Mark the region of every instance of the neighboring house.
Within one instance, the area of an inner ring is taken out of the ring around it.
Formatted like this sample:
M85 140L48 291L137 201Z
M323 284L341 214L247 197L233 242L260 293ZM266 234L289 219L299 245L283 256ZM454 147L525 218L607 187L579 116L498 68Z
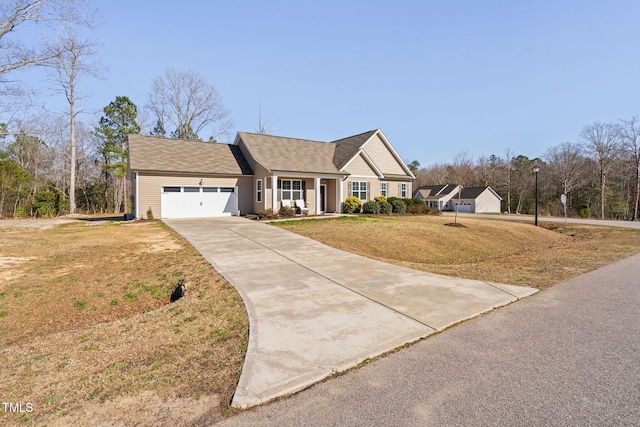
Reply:
M129 177L132 181L133 213L135 218L146 218L148 208L158 218L204 217L253 213L266 209L279 210L284 199L294 204L300 199L310 213L341 212L345 198L353 194L364 201L373 199L377 195L408 197L412 194L412 184L415 178L381 131L374 130L330 143L283 137L239 132L233 145L160 138L140 135L129 135Z
M423 200L428 207L437 209L442 211L449 210L449 202L453 196L457 194L461 186L450 184L444 185L422 186L416 190L414 197Z
M501 202L502 198L489 186L483 187L471 187L465 188L455 185L438 185L436 186L424 186L419 188L416 192L415 197L421 198L429 207L436 208L445 211L455 211L457 206L458 212L487 213L501 213Z

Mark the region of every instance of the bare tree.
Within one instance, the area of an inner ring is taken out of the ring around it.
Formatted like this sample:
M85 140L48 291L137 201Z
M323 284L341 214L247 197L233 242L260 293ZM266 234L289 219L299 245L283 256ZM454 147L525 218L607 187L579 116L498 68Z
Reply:
M581 138L585 146L585 150L597 164L598 170L600 189L600 198L601 218L605 219L606 193L606 178L619 156L621 148L621 133L619 125L612 123L606 123L596 122L591 125L585 126L581 134Z
M203 76L192 71L179 72L173 69L169 69L164 74L153 81L152 90L148 97L146 107L152 111L164 130L169 123L176 128L171 134L174 138L185 139L200 139L198 134L207 128L212 132L209 140L213 141L230 130L232 126L228 111L224 107L221 97L213 86L207 83Z
M77 159L76 154L76 116L84 111L77 109L76 103L84 97L77 92L79 80L84 76L100 77L100 70L97 63L92 60L97 53L95 41L80 41L72 30L67 29L60 37L59 45L60 53L53 62L54 78L61 88L66 98L68 105L66 113L69 119L69 140L70 154L69 163L70 167L69 180L69 208L72 215L76 210L76 200L75 196Z
M635 182L633 206L633 211L631 220L635 221L639 219L638 215L640 192L640 124L636 116L628 120L622 120L621 132L624 149L630 154L632 159L635 173Z
M32 34L39 30L52 29L49 23L66 23L70 24L87 23L91 21L93 13L88 13L84 7L84 0L3 0L0 4L0 81L3 85L6 94L8 81L7 74L24 67L45 65L60 54L60 50L53 48L45 43L36 46L28 45L19 39L16 34L18 29L30 30Z
M273 129L272 127L275 123L270 119L263 120L261 104L258 104L259 109L258 116L258 125L256 129L255 128L256 133L263 135L273 135L280 130Z
M561 194L569 195L581 185L584 168L584 158L582 154L582 147L578 144L570 142L564 142L557 146L549 148L544 155L553 181Z

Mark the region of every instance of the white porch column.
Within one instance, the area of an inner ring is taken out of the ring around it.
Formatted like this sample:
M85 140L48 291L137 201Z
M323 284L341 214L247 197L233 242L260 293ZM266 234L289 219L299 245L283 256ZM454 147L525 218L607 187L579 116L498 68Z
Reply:
M272 208L274 212L278 212L277 201L277 196L278 192L277 188L278 176L273 174L272 179Z
M320 212L320 195L321 197L320 190L320 178L315 177L315 185L314 183L315 190L314 195L315 193L315 214L319 214Z
M343 213L343 199L344 201L343 192L343 182L341 178L337 178L336 181L336 209L338 213Z

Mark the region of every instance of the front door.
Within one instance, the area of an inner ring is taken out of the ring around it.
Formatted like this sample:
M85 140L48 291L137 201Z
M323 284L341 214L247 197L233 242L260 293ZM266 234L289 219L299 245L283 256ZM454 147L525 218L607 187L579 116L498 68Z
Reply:
M326 209L326 185L320 185L320 207L319 211L324 213Z

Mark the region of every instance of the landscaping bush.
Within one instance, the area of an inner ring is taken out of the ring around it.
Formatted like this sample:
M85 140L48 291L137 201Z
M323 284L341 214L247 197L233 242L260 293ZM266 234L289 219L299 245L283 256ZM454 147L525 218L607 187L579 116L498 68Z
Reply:
M410 206L415 205L422 205L426 206L423 200L422 200L418 198L402 198L404 199L399 199L402 200L404 202L407 208L407 210Z
M344 203L344 213L357 213L361 210L360 209L361 202L359 198L355 196L348 196Z
M400 214L404 214L405 213L407 208L405 203L400 199L395 198L395 199L391 201L392 211L394 213Z
M389 202L385 201L381 202L379 202L380 208L380 213L383 214L391 214L392 212L392 206Z
M260 210L258 213L259 218L262 219L276 219L279 215L271 209L267 209L265 210Z
M407 213L413 214L416 215L423 215L428 213L427 209L428 209L426 205L423 203L421 204L412 204L407 206Z
M278 216L286 218L290 218L296 216L296 211L293 207L287 206L283 206L279 209L278 214Z
M379 214L380 212L380 206L379 202L374 200L370 200L370 201L365 202L362 207L362 212L366 214Z
M374 200L380 203L387 202L387 197L382 195L380 196L376 196L375 195Z
M151 207L149 207L146 213L147 215L147 219L152 220L154 219L154 215Z

